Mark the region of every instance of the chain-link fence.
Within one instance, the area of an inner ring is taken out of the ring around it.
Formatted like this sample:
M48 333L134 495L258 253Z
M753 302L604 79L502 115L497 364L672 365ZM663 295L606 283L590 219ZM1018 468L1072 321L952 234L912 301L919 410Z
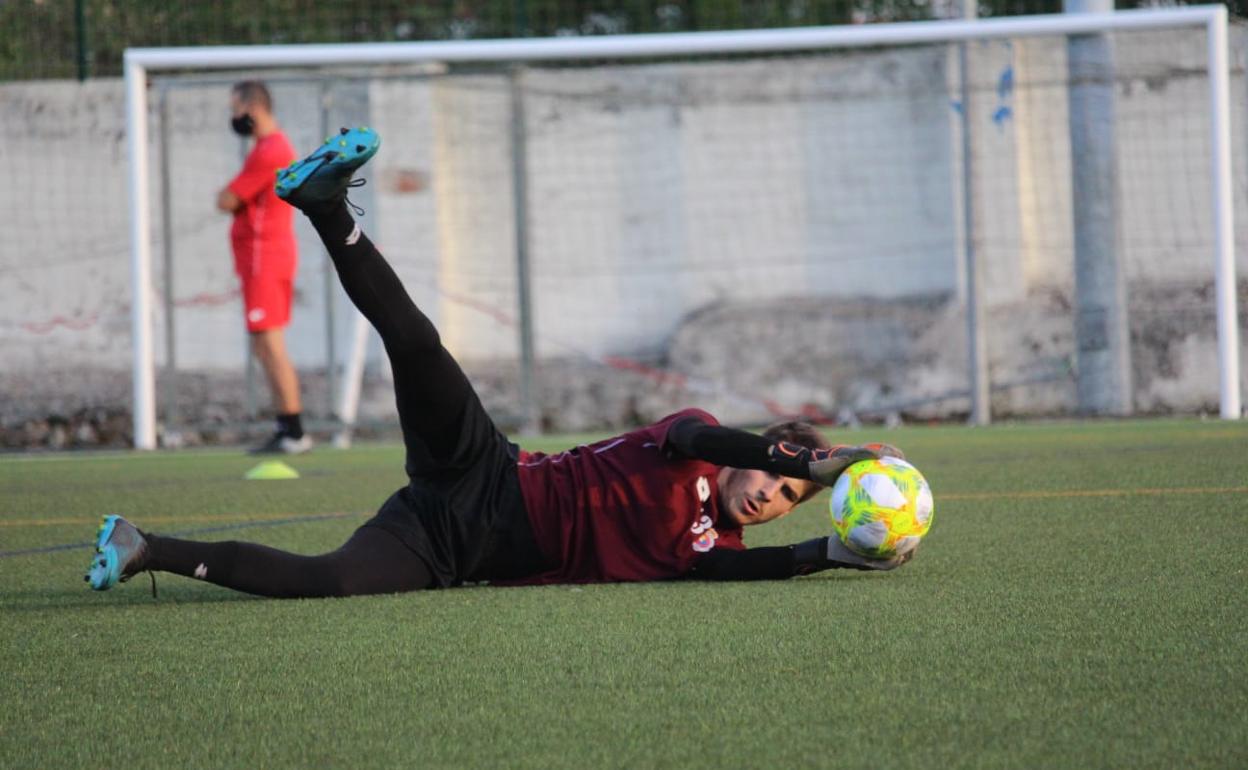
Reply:
M414 3L403 0L358 0L348 3L325 3L306 0L228 0L212 3L163 3L150 0L6 0L0 3L0 80L107 77L119 75L126 47L363 42L643 33L783 27L946 18L960 14L960 0L593 0L454 0ZM980 0L978 15L993 16L1060 12L1062 0ZM1121 8L1155 3L1132 0L1118 3Z

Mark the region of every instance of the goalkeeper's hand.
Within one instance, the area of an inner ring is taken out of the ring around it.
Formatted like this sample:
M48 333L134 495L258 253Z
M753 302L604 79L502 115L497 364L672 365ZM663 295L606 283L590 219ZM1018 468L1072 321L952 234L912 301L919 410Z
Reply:
M864 460L877 459L887 456L904 459L904 455L897 448L887 444L871 443L858 446L841 446L830 449L818 449L812 451L813 460L809 463L810 479L818 484L831 487L844 470L856 463Z
M838 536L827 537L826 557L828 561L833 563L840 567L864 570L873 570L888 571L900 566L912 559L917 550L918 543L913 541L908 549L886 559L875 559L862 556L849 549Z
M862 556L848 549L836 535L812 539L792 546L796 574L806 574L836 568L856 569L866 571L888 571L900 566L913 558L917 550L917 542L913 543L907 550L887 559L873 559Z

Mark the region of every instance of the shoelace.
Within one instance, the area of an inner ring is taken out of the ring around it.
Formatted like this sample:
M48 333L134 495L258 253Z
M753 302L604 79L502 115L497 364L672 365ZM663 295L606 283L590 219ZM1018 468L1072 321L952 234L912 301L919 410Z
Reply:
M344 196L344 202L352 209L356 216L363 216L365 212L363 208L352 202L348 196ZM366 185L366 180L362 178L354 178L345 185L349 188L357 188Z
M154 572L150 569L141 570L148 574L151 581L151 589L153 598L158 598L158 596ZM123 583L128 582L134 575L132 575L121 577L118 582Z
M340 155L337 151L328 151L319 158L320 163L307 175L307 179L313 177L319 169ZM344 195L344 201L352 210L356 216L364 216L365 210L350 200L349 197ZM366 180L362 178L353 178L345 186L349 188L357 188L366 184Z

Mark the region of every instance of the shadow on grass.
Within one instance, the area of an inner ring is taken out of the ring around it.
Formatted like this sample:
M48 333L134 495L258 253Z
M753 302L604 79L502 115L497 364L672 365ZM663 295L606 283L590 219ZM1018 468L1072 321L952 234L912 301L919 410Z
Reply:
M146 585L131 587L139 590L110 591L107 596L84 588L81 592L69 590L52 591L44 590L8 591L0 602L0 612L30 613L53 611L61 609L129 608L146 606L157 607L185 604L205 605L253 601L279 601L263 597L223 589L190 593L172 591L153 597Z
M158 578L158 596L152 597L147 579L136 578L127 587L97 593L87 588L8 590L0 600L0 612L37 613L65 609L69 610L150 607L156 608L183 605L205 605L263 601L287 602L300 600L257 596L191 580L189 585L174 585L162 589ZM506 593L530 590L594 591L677 590L682 594L688 591L717 592L748 586L784 590L799 594L826 589L826 584L849 584L854 581L884 579L906 583L923 579L923 574L903 570L889 573L878 573L853 570L833 570L810 576L783 581L712 581L678 580L631 583L559 584L533 586L491 586L487 584L467 584L456 588L410 592L452 596L474 594L481 591ZM371 597L329 597L366 599Z

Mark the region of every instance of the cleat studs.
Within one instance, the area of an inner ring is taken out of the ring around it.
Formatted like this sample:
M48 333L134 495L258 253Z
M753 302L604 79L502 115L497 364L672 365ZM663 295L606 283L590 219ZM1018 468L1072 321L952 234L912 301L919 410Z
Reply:
M349 129L345 127L341 127L340 130L340 135L345 135L349 133Z
M345 140L340 140L339 142L339 146L343 146L343 147L347 146L347 144Z
M355 149L357 153L361 153L363 152L367 149L365 145L359 144L357 144Z

